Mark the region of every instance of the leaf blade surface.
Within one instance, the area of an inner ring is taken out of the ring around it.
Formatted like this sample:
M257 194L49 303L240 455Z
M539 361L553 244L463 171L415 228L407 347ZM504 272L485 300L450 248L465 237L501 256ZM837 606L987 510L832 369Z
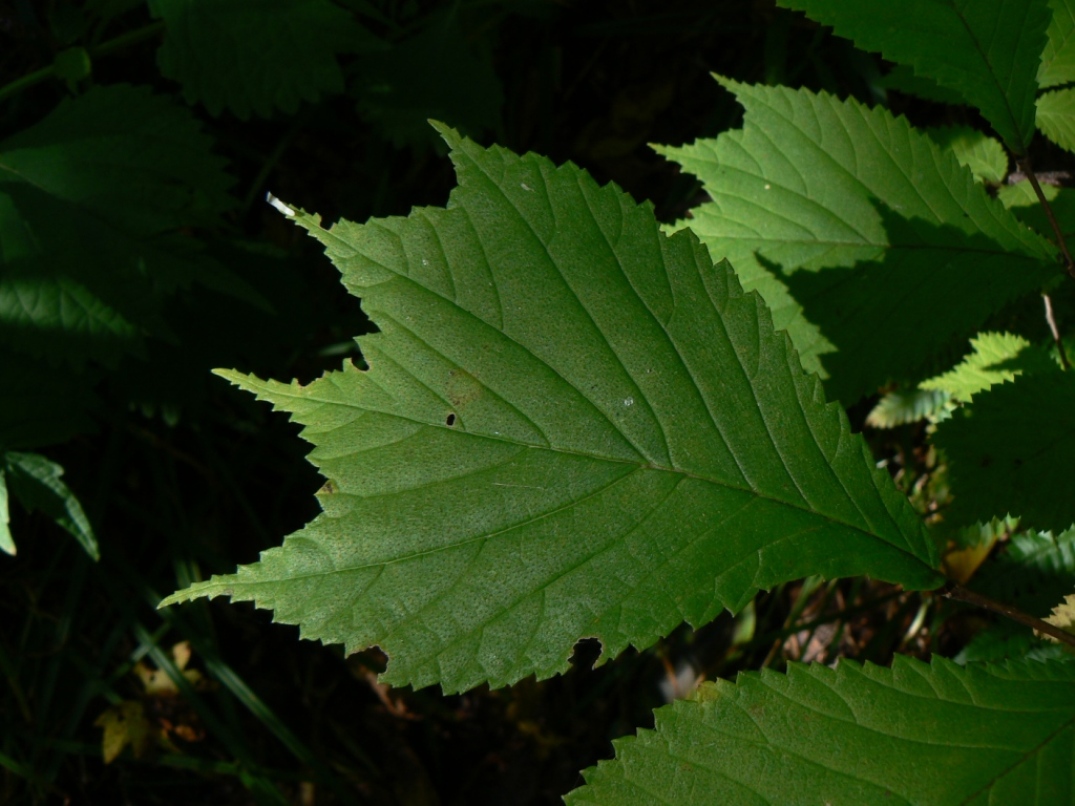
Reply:
M821 665L790 665L786 675L769 672L741 674L736 683L705 684L695 697L657 710L656 729L616 741L617 757L583 773L588 783L565 798L569 804L783 803L806 802L845 804L882 802L948 804L1025 802L1069 803L1075 789L1070 760L1075 732L1075 665L1068 663L958 666L940 658L929 665L897 655L892 669L843 661L835 671Z
M1034 104L1040 57L1046 45L1051 16L1046 0L912 0L897 5L880 0L780 0L780 5L799 10L865 49L882 53L886 59L912 67L916 73L960 93L971 104L977 107L1012 150L1022 154L1034 135Z
M539 157L481 148L445 130L460 181L446 209L417 209L408 217L321 229L313 217L296 217L319 239L381 332L359 339L369 371L348 366L305 387L222 374L292 415L316 447L310 458L330 481L319 496L325 513L253 566L193 587L165 601L224 594L275 609L277 621L301 624L305 636L344 643L349 652L376 642L392 657L386 680L458 690L485 681L495 685L561 672L577 639L595 635L611 656L630 645L647 646L681 622L705 623L725 608L742 608L757 589L810 573L868 573L921 588L940 584L934 547L907 503L874 464L837 407L825 403L817 378L804 374L786 336L775 332L760 297L744 294L727 264L713 265L704 248L688 233L664 237L651 213L610 185L602 188L573 166L555 167Z
M830 377L827 390L848 404L889 380L904 380L956 335L968 335L1005 302L1038 289L1057 274L1052 245L1029 231L976 183L969 170L902 118L824 93L745 85L721 79L745 108L744 128L681 148L656 148L701 179L711 200L692 211L693 217L676 225L693 230L717 258L729 258L747 289L760 291L772 309L777 327L788 330L808 369L824 369ZM956 296L963 301L956 309L947 302Z

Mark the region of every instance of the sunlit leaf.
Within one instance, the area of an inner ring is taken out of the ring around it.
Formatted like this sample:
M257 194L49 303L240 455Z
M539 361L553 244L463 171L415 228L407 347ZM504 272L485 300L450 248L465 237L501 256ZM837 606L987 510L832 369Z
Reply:
M342 643L351 652L376 643L391 657L385 680L421 686L438 682L448 691L563 672L577 640L596 636L608 655L649 645L684 621L702 625L727 608L740 610L759 589L807 575L867 574L918 589L939 585L936 550L910 506L875 463L838 406L826 403L817 378L804 374L785 334L775 332L761 297L743 293L727 263L716 264L690 233L662 236L651 209L569 165L558 168L540 157L482 148L445 129L460 182L446 206L359 225L343 221L326 231L304 212L294 218L320 240L381 332L359 339L368 370L347 365L306 386L222 373L300 422L327 483L319 495L324 514L253 564L170 596L163 604L219 594L274 609L276 621L300 624L304 637Z
M717 258L729 258L746 288L758 290L769 303L778 327L787 329L809 369L822 365L831 378L825 388L848 404L890 380L907 380L955 336L971 336L1003 303L1035 291L1060 273L1049 243L1030 232L976 182L968 169L902 118L828 95L723 81L745 108L743 129L679 148L658 148L702 180L711 199L677 226L691 228Z

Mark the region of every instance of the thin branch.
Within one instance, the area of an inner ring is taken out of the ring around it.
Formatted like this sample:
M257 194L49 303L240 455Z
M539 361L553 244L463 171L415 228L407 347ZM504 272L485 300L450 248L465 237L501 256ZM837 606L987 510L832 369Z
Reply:
M1045 317L1058 351L1061 362L1065 370L1071 369L1071 365L1068 359L1064 345L1061 338L1052 307L1050 295L1043 294L1045 310Z
M992 599L967 589L960 585L953 583L942 592L943 597L964 602L984 608L1008 617L1031 628L1040 633L1046 634L1075 648L1075 636L1045 621L1032 616L1010 605Z
M1032 170L1029 157L1025 157L1019 161L1019 166L1026 175L1048 219L1056 237L1058 246L1064 258L1065 269L1070 276L1075 278L1075 262L1067 246L1063 233L1050 205L1043 192L1037 177Z

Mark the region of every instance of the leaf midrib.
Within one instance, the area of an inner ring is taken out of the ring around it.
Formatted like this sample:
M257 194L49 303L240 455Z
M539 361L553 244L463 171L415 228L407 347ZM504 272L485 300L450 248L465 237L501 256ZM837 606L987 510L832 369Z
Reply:
M571 449L549 445L533 444L503 436L464 431L456 426L449 427L439 422L427 422L380 408L355 406L326 398L292 393L288 391L274 390L272 396L255 392L260 399L275 404L274 397L286 396L298 400L332 406L343 406L402 420L430 428L436 428L458 435L464 433L469 437L518 447L531 450L545 450L602 462L627 465L639 470L650 470L669 473L747 494L800 511L828 522L860 533L906 554L924 566L933 570L927 563L906 548L895 545L867 528L844 521L816 509L774 497L762 491L694 473L681 469L648 462L636 462L577 449ZM403 490L366 496L353 493L336 493L332 494L351 496L365 500L402 494ZM451 482L458 476L450 479L433 481L426 484L408 488L408 492ZM397 559L402 560L453 548L460 544L457 543ZM339 485L339 481L325 476L327 480Z

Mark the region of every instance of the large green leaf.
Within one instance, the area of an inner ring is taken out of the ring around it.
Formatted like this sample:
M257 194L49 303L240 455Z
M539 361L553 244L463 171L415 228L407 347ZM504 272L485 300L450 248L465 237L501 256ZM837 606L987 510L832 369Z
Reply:
M380 43L354 20L352 15L326 0L149 0L153 13L166 21L166 37L157 57L163 74L182 83L184 97L190 102L201 101L214 116L227 109L245 121L252 113L267 117L277 109L294 114L302 101L316 102L322 95L341 92L345 83L336 57L340 52L377 49Z
M780 5L803 11L810 17L832 27L837 34L853 40L861 48L882 53L886 59L912 67L915 72L961 94L971 104L977 107L1007 144L1021 154L1034 136L1036 78L1051 16L1047 0L905 0L896 4L887 0L778 0Z
M1042 55L1037 77L1040 88L1047 88L1075 81L1075 0L1050 0L1049 5L1053 13L1052 19L1047 32L1047 43Z
M830 95L722 81L746 108L743 129L679 148L658 148L702 180L711 199L684 222L707 244L714 258L729 258L747 289L757 289L771 306L777 326L787 329L809 369L824 364L831 392L848 403L888 380L911 377L927 359L954 336L969 335L1008 300L1033 291L1059 273L1050 244L1028 230L981 187L968 169L902 118Z
M1009 514L1021 518L1025 527L1059 532L1075 524L1075 501L1066 475L1060 470L1075 450L1075 429L1072 422L1075 409L1075 378L1070 371L1019 376L1014 383L1003 383L975 396L974 402L938 426L933 440L948 455L954 502L945 518L958 526Z
M221 159L211 153L211 143L189 111L142 88L120 85L95 88L78 98L66 100L39 123L0 143L0 338L11 346L56 360L80 362L90 358L113 363L122 352L138 351L146 333L168 334L160 314L163 293L193 281L255 301L259 299L249 287L221 266L195 259L199 244L180 229L213 221L232 204L226 190L231 183Z
M743 804L945 804L1071 803L1075 793L1075 776L1071 762L1075 731L1075 664L1029 662L961 667L939 658L930 665L897 656L892 669L844 661L834 670L821 665L790 665L786 676L771 671L741 674L736 683L705 684L692 700L677 702L656 711L656 729L615 741L617 757L583 773L588 784L566 797L569 804L635 805L700 803Z
M478 146L445 129L459 179L447 206L359 225L344 221L327 231L305 213L295 219L320 240L381 333L359 339L369 370L347 365L304 387L223 373L302 423L313 461L328 480L318 497L325 513L254 564L172 595L163 604L222 594L275 610L276 621L300 624L305 637L343 643L349 652L378 643L391 658L386 680L420 686L438 682L448 691L561 672L579 638L596 636L609 654L649 645L683 621L704 624L725 608L741 609L760 588L809 574L866 574L921 589L940 584L935 549L909 505L875 464L839 408L825 402L818 379L804 373L786 335L775 332L761 297L743 293L727 263L715 265L692 234L662 235L651 211L612 186L601 187L576 167Z

